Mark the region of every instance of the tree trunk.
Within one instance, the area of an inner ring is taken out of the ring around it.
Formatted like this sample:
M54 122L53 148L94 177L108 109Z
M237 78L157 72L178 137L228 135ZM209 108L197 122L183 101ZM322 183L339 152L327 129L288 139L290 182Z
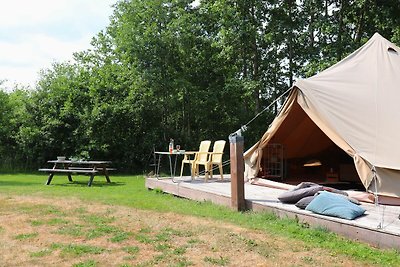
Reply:
M355 43L359 46L360 46L361 38L363 32L364 24L364 20L366 11L366 7L368 2L368 0L365 0L362 7L360 11L359 19L358 23L357 30L355 38Z
M348 0L341 0L340 3L340 8L338 22L338 28L337 47L337 60L339 61L342 59L343 55L343 42L342 38L343 32L343 26L346 2Z
M325 19L328 20L329 16L328 9L329 5L329 1L328 3L329 0L325 0Z
M310 9L310 15L309 32L310 44L310 48L313 49L314 45L314 14L315 10L313 6L311 6Z
M253 92L255 103L255 114L257 114L260 110L260 101L259 92L260 90L258 85L259 79L259 68L260 68L259 64L260 58L258 46L257 41L257 34L256 30L250 34L252 34L252 50L253 58L252 56L253 74L253 80L257 82L257 85ZM250 8L250 14L252 22L256 26L255 8L253 4ZM257 29L257 26L253 28Z
M294 56L293 49L293 24L293 5L296 3L292 0L289 0L288 3L288 11L290 23L289 24L288 34L287 45L288 50L289 70L288 76L289 80L289 86L291 87L293 83L293 79L294 73L293 75L294 70L293 63L293 54Z

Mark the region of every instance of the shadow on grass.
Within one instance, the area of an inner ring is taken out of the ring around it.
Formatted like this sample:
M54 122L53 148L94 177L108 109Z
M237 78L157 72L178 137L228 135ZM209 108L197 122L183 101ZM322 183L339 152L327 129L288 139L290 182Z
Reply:
M86 181L72 181L74 182L70 182L61 184L51 184L51 186L71 187L88 187L88 182ZM93 181L91 187L106 187L123 186L126 184L123 182L113 182L109 183L105 182L99 182Z

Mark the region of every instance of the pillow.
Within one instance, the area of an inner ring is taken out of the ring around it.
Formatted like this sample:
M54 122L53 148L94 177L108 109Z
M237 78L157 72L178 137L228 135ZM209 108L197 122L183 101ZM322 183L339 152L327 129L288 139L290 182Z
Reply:
M347 196L346 199L353 203L353 204L360 205L362 204L357 200L358 199L352 198Z
M351 202L342 196L328 192L324 191L314 198L305 209L319 214L330 216L337 217L350 220L357 218L365 213L365 209Z
M311 182L302 182L296 186L292 189L292 191L300 189L305 188L316 186L318 186L318 184Z
M301 209L305 209L308 205L316 196L307 196L309 197L305 197L299 200L295 205L297 207Z
M296 190L292 191L288 191L281 194L278 198L281 202L286 203L295 203L301 199L308 196L312 196L316 194L318 192L323 190L323 187L321 186L311 186L313 187L309 187Z
M349 197L346 192L344 192L346 195L339 193L332 192L328 190L324 190L327 188L325 186L323 191L327 191L333 193L337 194L337 195L342 197L351 202L354 204L358 205L362 205L361 204L357 199ZM319 192L317 192L316 195L317 195L321 192L323 192L321 191Z
M324 191L332 192L333 193L340 194L346 196L348 196L348 193L341 190L336 189L331 187L325 187L324 185Z

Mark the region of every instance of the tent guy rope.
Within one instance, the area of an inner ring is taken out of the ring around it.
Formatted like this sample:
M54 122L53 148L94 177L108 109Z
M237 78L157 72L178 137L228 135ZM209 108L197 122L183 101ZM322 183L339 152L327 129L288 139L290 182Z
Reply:
M279 100L285 95L293 88L291 87L288 89L278 97L266 107L261 111L258 113L250 120L245 124L240 127L236 132L230 134L230 136L240 135L241 136L243 132L245 132L250 124L258 117L267 110ZM283 104L282 106L284 106Z
M285 95L293 88L291 87L288 89L278 97L266 107L261 111L258 113L250 120L245 124L241 126L238 130L230 134L229 137L232 137L238 135L238 136L242 136L242 133L245 132L250 124L263 113L267 110ZM230 164L230 160L228 160L223 163L223 166ZM284 106L283 104L282 107ZM278 114L280 111L279 109L279 111Z

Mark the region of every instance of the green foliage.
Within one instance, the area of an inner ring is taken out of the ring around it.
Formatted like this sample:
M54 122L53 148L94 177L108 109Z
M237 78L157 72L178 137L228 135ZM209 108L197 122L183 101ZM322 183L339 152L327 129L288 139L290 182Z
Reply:
M114 236L109 239L112 242L117 243L122 242L128 239L131 235L131 233L127 232L119 232L114 235Z
M139 247L135 246L126 246L128 247L124 247L123 250L128 253L132 255L136 255L138 254L140 250Z
M59 247L61 249L61 253L64 254L66 254L78 256L88 254L100 254L106 250L103 248L98 247L94 246L77 244L60 244Z
M20 234L16 236L15 235L15 239L20 240L30 239L34 238L38 236L38 234L36 231L35 233L21 234Z
M45 222L40 220L33 220L29 223L33 226L40 226L45 224Z
M41 250L36 252L31 253L30 256L34 258L38 258L46 256L52 253L52 250L50 249L43 249L45 250Z
M88 261L81 262L73 265L73 267L93 267L97 266L97 265L96 261L92 260L86 260Z
M224 257L220 256L220 258L215 258L206 256L205 258L204 256L204 262L207 263L214 265L223 266L225 266L229 264L229 259Z
M57 234L61 234L75 237L79 237L84 235L84 233L82 225L75 224L73 225L69 225L60 227L56 232Z
M340 60L360 46L377 31L394 42L400 43L400 6L397 0L380 1L362 0L312 0L308 1L278 0L259 1L253 0L217 0L201 1L197 7L192 4L193 0L129 0L117 2L108 27L93 37L91 49L74 53L74 62L58 62L43 70L35 90L16 88L11 92L0 91L0 169L4 171L34 170L59 155L83 159L111 159L119 171L142 173L148 169L153 149L166 150L169 139L173 138L183 149L192 150L197 148L200 141L206 139L214 140L225 139L259 112L268 106L292 85L297 77L307 77L315 74ZM254 121L246 134L246 148L255 143L284 103L282 98Z
M86 234L86 237L87 239L91 239L106 235L106 234L115 233L119 231L121 231L116 227L112 226L104 224L105 225L101 225L93 229L89 229Z
M53 218L49 220L46 223L49 225L65 225L70 223L69 221L61 218ZM34 224L37 225L39 224Z

